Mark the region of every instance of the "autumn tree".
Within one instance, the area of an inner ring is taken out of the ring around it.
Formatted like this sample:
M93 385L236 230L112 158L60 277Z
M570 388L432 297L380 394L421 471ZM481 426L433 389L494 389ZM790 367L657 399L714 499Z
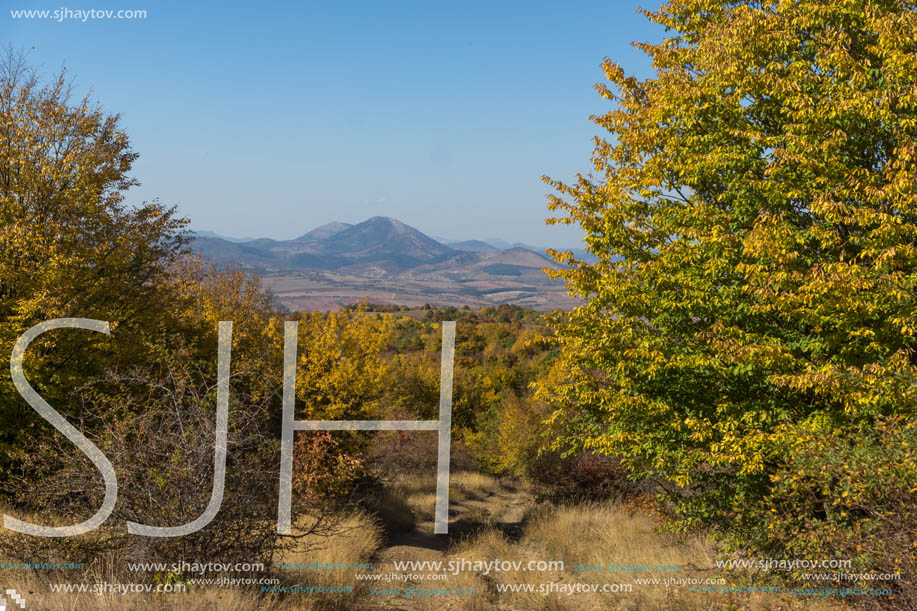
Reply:
M123 354L133 346L131 335L155 322L168 298L158 287L181 252L187 237L182 232L184 222L159 203L128 206L124 193L138 182L129 173L137 156L119 125L118 115L108 115L89 98L71 99L69 82L64 72L44 85L21 56L11 51L0 59L0 354L9 355L16 339L31 326L54 317L83 317L109 321L118 340L95 333L73 332L46 334L35 341L31 350L44 356L26 361L28 379L53 404L59 404L68 390L85 381L87 375L100 374L116 348ZM24 436L33 431L38 416L21 401L8 376L0 380L0 461L5 465L24 452Z
M355 310L346 312L306 312L299 316L299 345L304 347L298 354L296 386L297 398L302 407L300 419L329 420L348 420L371 419L379 415L380 401L388 375L389 365L383 357L391 337L392 325L390 316ZM278 341L282 341L282 336L278 333Z
M915 567L913 506L917 482L913 443L917 395L917 12L913 1L729 1L673 0L645 17L667 29L662 43L635 45L651 57L655 75L641 81L608 59L603 68L609 83L596 88L614 107L593 120L609 134L597 139L592 160L595 171L569 184L545 178L557 191L548 204L559 215L548 222L580 225L594 264L557 251L558 274L584 303L557 324L563 344L563 382L542 385L541 396L557 406L553 421L566 431L557 444L620 456L637 474L658 477L677 506L682 525L711 524L739 544L778 551L864 552L894 545L899 566ZM902 528L907 534L883 539L880 533Z
M277 315L259 280L238 271L215 269L185 253L184 221L158 203L129 205L126 192L136 184L130 169L137 157L116 115L108 115L88 98L72 101L65 73L44 84L14 52L0 59L0 351L8 361L15 340L33 325L53 318L78 317L109 321L112 335L65 330L46 333L32 343L24 361L25 374L39 394L111 458L121 489L115 511L101 530L62 549L45 539L7 534L0 542L3 554L38 559L62 552L87 563L96 551L129 545L125 521L166 526L187 523L200 515L211 498L216 404L217 324L221 321L233 321L226 496L230 498L207 529L183 539L162 539L124 552L135 558L174 557L179 548L250 559L267 557L275 545L272 521L276 496L262 492L276 480L281 358L271 339L269 320ZM101 502L101 476L79 449L51 427L22 399L7 376L0 378L0 496L11 514L29 514L42 523L76 523L91 516Z

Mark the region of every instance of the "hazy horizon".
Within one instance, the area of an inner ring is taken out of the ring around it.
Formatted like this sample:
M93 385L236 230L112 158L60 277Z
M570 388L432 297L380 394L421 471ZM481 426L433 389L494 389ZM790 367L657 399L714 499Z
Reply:
M200 227L190 219L188 230L198 234L208 234L201 237L216 237L238 241L247 241L267 238L278 241L287 241L295 239L315 229L331 223L338 222L354 226L376 217L390 218L403 223L440 242L458 242L478 240L487 242L500 241L510 244L525 244L530 246L549 247L549 244L540 244L530 241L526 242L522 240L510 240L498 235L482 235L451 237L424 230L408 221L385 214L378 214L373 216L351 221L336 220L304 228L300 231L287 230L285 233L277 235L239 235L225 234L214 230L208 227ZM561 245L567 248L584 248L584 243Z

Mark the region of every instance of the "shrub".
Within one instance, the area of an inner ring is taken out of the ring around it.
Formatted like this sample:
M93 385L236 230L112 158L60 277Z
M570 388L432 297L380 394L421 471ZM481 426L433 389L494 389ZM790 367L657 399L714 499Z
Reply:
M770 478L775 482L766 498L748 507L750 531L743 533L742 539L755 542L756 547L772 554L788 554L794 557L852 559L853 567L842 572L896 574L900 579L864 582L868 587L892 589L895 593L891 601L882 601L882 607L903 609L917 609L917 446L917 422L894 418L881 421L876 426L852 431L815 431L800 438L786 464ZM866 606L878 601L864 600Z

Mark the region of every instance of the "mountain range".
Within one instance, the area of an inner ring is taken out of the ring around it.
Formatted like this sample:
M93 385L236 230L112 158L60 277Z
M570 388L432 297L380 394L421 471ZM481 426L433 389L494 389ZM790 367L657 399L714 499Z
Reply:
M497 245L483 240L472 240L443 243L398 220L381 215L357 224L334 222L323 225L291 240L276 240L265 238L243 240L223 237L211 232L197 232L191 248L219 264L229 263L261 272L297 271L304 270L349 271L376 276L399 273L422 266L466 267L478 263L520 265L541 268L554 265L553 261L530 246L496 241Z
M573 303L567 296L562 282L547 277L542 270L558 266L552 259L532 249L495 240L472 240L443 243L394 218L376 216L357 224L334 222L323 225L291 240L256 239L236 240L208 232L196 232L191 248L220 265L232 264L260 275L283 306L290 310L331 309L365 298L375 302L396 303L400 305L424 304L477 306L510 303L541 309L568 307Z

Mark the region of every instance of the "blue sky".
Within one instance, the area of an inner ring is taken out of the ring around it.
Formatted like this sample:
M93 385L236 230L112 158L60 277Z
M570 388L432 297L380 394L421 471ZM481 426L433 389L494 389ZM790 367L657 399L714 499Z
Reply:
M49 76L66 64L80 94L89 90L108 112L118 112L140 158L134 169L143 186L131 192L132 202L158 198L191 219L192 227L232 235L290 238L331 220L357 222L376 215L393 216L430 234L457 239L496 237L547 246L575 246L579 237L575 229L544 226L547 187L539 179L543 173L563 180L590 169L591 138L600 132L587 118L609 108L591 87L602 78L600 63L606 55L641 77L650 74L649 60L629 43L662 39L663 31L635 12L638 7L655 8L656 3L572 1L540 2L314 2L236 3L203 1L101 0L3 0L7 9L0 16L0 42L31 51L30 60ZM146 9L146 19L12 19L9 9Z

